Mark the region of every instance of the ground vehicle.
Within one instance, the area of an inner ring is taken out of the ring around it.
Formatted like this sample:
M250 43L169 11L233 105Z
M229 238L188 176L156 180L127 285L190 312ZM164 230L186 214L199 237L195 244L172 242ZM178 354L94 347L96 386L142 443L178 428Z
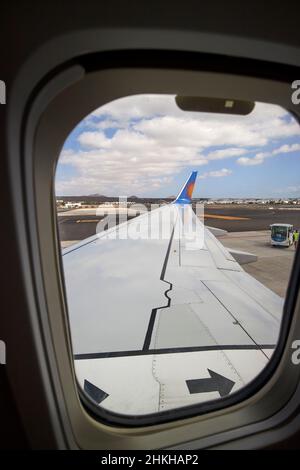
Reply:
M289 224L273 224L270 226L271 230L271 245L278 246L286 246L288 247L292 245L293 241L293 225Z

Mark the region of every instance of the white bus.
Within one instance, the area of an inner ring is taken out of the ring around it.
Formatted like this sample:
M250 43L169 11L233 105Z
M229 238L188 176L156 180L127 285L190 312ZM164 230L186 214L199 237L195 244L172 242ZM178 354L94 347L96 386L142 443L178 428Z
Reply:
M288 247L293 244L293 225L289 224L283 224L274 224L270 225L271 233L271 245L278 246L286 246Z

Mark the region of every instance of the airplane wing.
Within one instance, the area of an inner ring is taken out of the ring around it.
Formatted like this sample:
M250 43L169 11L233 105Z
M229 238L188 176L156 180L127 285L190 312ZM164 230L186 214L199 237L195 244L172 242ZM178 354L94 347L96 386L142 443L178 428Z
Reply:
M175 201L87 239L63 251L63 265L76 374L81 386L93 401L108 410L129 415L147 414L219 398L234 392L252 380L268 363L277 342L282 314L283 300L244 271L231 254L203 224L193 211L190 203L196 176L194 171Z

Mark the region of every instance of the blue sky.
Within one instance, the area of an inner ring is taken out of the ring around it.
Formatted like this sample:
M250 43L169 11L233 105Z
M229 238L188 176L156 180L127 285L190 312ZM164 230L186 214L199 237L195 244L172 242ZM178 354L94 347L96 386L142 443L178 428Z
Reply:
M138 95L117 100L96 110L79 124L67 138L59 159L56 175L56 195L87 195L97 193L109 196L125 196L164 197L176 194L191 171L198 170L198 180L193 195L198 197L300 197L300 128L292 116L278 106L257 103L252 113L247 116L234 116L184 112L178 109L172 95Z

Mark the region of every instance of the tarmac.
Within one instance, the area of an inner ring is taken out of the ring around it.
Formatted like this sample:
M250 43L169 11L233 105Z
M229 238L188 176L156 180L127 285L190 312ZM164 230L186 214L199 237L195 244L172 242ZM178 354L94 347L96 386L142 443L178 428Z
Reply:
M288 223L293 224L295 229L300 229L300 207L288 206L279 206L239 205L235 204L223 205L206 205L204 208L204 216L205 224L231 232L243 232L268 230L271 224L276 223ZM119 208L108 206L101 206L98 208L82 208L59 212L58 217L60 232L60 238L65 241L82 239L92 235L96 232L96 225L103 217L108 215L113 217L117 215L124 216L127 212L129 217L133 216L137 213L133 209ZM86 224L78 222L85 219L89 221Z
M300 226L300 212L299 208L284 209L280 208L257 208L246 206L242 207L219 207L205 208L205 224L211 226L227 230L227 234L219 238L225 247L257 254L257 261L252 263L243 265L243 269L263 284L282 297L285 296L295 252L294 247L275 247L270 245L270 230L266 230L271 223L286 222L294 224L295 228ZM96 233L97 224L104 216L94 209L77 209L58 214L59 230L62 248L69 246Z
M249 252L255 254L258 258L256 262L243 265L243 269L263 284L282 297L285 297L287 287L290 275L295 252L294 247L283 247L271 246L270 241L270 231L266 230L262 231L232 232L219 238L222 243L226 247Z

